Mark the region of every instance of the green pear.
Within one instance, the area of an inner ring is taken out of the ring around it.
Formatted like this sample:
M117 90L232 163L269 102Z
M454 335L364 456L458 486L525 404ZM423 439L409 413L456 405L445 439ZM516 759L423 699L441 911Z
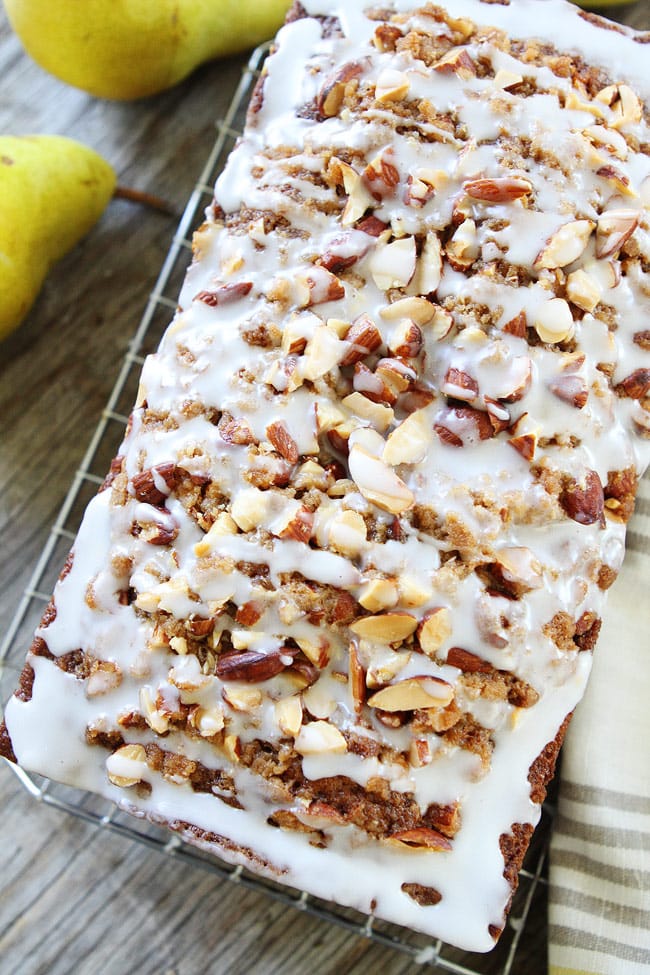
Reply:
M281 24L290 0L4 0L10 22L30 55L49 72L66 82L99 97L126 100L156 93L174 85L206 61L247 49L271 37Z
M99 219L112 195L115 185L115 174L111 166L93 150L71 139L55 136L0 136L0 340L18 327L33 304L52 265L74 246Z

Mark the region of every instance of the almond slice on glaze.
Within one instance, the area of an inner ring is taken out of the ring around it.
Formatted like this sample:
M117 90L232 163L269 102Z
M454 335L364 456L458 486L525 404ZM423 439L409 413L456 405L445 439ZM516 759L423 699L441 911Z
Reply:
M350 625L350 629L361 638L380 643L387 644L401 643L414 633L417 627L417 619L410 614L403 612L394 612L360 618Z
M556 231L549 239L536 258L533 266L537 269L555 269L564 267L576 261L584 251L591 235L596 225L592 220L577 220L565 224Z
M454 696L454 690L451 684L440 678L429 676L417 676L408 678L386 687L375 693L368 699L367 704L371 707L392 713L398 711L406 711L418 709L443 708L450 704Z

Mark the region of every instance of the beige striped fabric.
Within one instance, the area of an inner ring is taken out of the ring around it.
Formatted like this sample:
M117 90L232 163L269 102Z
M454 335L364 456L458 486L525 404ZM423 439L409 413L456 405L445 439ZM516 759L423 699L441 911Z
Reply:
M622 572L610 593L607 616L597 648L589 688L572 721L563 752L559 805L552 842L549 899L549 953L550 975L650 975L650 476L642 481L636 512L628 533L628 551Z

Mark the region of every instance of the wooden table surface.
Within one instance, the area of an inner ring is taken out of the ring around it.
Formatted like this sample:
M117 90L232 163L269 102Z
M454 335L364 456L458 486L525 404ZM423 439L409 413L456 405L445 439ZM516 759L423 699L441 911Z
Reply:
M277 975L362 975L376 971L384 975L424 971L406 956L246 890L34 801L5 764L0 762L0 975L120 975L137 971L141 975L198 975L206 973ZM0 637L6 629L103 408L175 231L175 219L115 199L96 228L50 275L34 309L20 330L0 345ZM115 166L121 184L164 196L180 214L215 140L215 120L222 118L241 73L243 57L206 65L173 91L129 105L98 101L53 79L26 57L0 11L0 133L63 133L92 145ZM518 954L512 975L541 975L545 970L544 951ZM618 15L636 27L650 28L650 2L643 0ZM546 923L541 903L529 924L539 932Z

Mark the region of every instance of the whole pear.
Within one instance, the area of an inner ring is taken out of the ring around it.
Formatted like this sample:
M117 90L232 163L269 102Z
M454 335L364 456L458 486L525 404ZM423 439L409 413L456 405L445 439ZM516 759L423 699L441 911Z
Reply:
M18 327L33 304L51 267L84 236L100 217L112 195L115 185L115 174L111 166L93 150L73 140L57 136L0 136L0 340Z
M203 63L216 57L242 51L270 38L281 24L290 0L5 0L5 7L10 21L28 53L44 68L62 80L99 97L126 100L156 93L174 85Z

